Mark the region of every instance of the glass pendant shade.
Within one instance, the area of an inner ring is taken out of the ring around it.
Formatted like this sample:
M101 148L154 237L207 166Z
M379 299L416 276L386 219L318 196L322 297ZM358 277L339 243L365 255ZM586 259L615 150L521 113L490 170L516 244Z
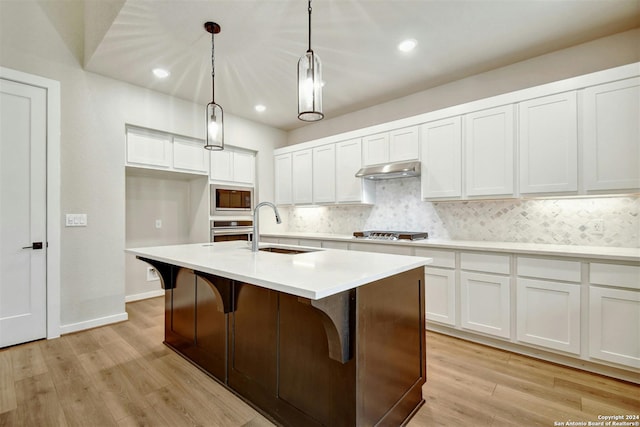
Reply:
M210 150L215 151L224 149L224 124L223 111L221 106L212 102L207 105L206 118L207 127L206 130L206 144L204 148Z
M322 109L322 80L321 63L320 59L312 50L308 50L298 61L298 119L305 121L316 121L321 120L324 116Z

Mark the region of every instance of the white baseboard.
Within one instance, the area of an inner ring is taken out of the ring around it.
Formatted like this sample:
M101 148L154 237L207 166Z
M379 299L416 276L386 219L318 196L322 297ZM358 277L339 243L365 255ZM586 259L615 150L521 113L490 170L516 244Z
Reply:
M87 321L64 325L60 325L60 334L62 335L103 326L128 320L128 313L124 312L119 314L93 319Z
M161 296L163 296L165 292L164 289L159 289L157 290L151 291L138 294L129 295L125 296L125 301L126 303Z

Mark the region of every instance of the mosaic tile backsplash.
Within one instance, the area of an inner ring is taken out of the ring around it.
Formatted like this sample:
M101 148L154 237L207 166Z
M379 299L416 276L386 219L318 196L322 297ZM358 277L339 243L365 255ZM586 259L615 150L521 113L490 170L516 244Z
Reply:
M399 179L376 182L376 206L341 206L288 208L286 225L288 231L350 234L354 231L371 229L388 230L428 231L430 238L439 239L518 242L596 246L640 247L640 196L563 199L530 199L487 201L428 202L420 200L420 177ZM603 235L594 234L595 221L602 220Z

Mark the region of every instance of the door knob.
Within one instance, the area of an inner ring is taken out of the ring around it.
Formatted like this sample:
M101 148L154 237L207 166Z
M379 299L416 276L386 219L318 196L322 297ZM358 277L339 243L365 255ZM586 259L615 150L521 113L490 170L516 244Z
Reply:
M26 246L21 249L34 249L34 250L38 249L42 249L43 247L43 243L41 242L33 242L31 246Z

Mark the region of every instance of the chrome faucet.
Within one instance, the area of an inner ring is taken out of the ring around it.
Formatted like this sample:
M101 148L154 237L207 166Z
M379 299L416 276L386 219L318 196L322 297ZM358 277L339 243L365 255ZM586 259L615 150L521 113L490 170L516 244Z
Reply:
M259 209L263 206L268 206L272 207L274 211L277 224L281 224L281 218L279 212L277 208L273 203L269 202L260 202L255 208L253 214L253 226L252 247L252 252L257 252L259 247L259 226L258 213Z

